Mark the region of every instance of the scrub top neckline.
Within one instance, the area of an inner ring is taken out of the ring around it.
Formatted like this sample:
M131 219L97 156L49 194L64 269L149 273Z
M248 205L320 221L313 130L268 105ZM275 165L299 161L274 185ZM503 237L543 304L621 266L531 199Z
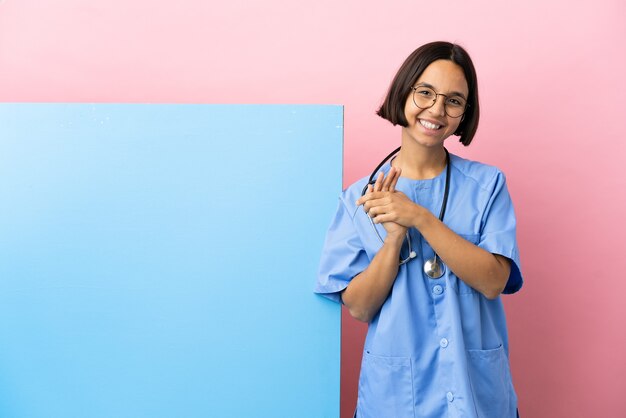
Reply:
M446 171L445 165L444 168L437 176L429 179L411 179L407 177L400 176L398 180L398 184L403 183L411 187L418 188L430 188L434 184L441 181L445 181ZM381 167L380 171L384 172L385 176L387 175L391 167L391 162L395 159L395 155L390 161L386 163ZM456 157L450 152L450 164L453 165L453 159ZM453 167L451 165L451 170Z

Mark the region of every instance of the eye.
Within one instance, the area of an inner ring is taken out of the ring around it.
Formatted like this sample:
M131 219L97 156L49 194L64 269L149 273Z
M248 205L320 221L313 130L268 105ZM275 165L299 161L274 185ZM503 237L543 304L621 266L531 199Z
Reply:
M461 107L464 106L465 102L464 100L460 98L453 97L447 99L447 104L453 106L457 107Z
M418 95L429 98L434 96L434 94L431 90L423 88L419 88L418 86L415 91Z

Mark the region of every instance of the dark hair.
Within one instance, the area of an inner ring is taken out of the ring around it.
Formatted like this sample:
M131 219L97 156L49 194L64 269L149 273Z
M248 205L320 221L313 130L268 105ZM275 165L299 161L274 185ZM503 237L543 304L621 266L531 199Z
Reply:
M460 66L464 73L468 86L468 105L459 126L453 134L460 136L459 141L466 146L470 144L477 129L479 120L479 107L476 71L469 55L461 46L446 42L432 42L419 47L406 59L398 71L393 80L383 103L376 113L381 117L388 120L394 125L408 126L404 111L405 104L412 88L423 72L431 63L437 60L449 60Z

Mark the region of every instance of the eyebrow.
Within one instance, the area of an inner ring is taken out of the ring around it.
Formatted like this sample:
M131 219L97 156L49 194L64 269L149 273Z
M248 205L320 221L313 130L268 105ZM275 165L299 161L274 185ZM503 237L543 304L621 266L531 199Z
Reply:
M443 95L456 96L458 96L464 98L466 101L467 99L465 95L461 93L456 91L453 91ZM419 83L418 82L417 86L421 86L430 88L436 91L435 87L427 83L423 82Z

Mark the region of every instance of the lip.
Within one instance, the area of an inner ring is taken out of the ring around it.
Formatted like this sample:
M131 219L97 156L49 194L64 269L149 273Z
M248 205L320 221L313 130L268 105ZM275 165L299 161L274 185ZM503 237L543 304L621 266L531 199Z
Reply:
M434 119L432 119L420 117L418 118L417 119L419 124L420 119L421 120L428 122L432 124L439 125L440 127L440 129L446 127L446 124L444 122ZM420 124L421 126L421 123ZM423 125L422 126L423 128Z
M425 135L430 136L437 137L441 135L445 128L445 125L438 121L431 119L422 118L418 118L417 122L416 124L419 130ZM440 125L440 128L435 130L434 129L430 129L426 127L421 124L420 120L423 120L431 123L436 125Z

